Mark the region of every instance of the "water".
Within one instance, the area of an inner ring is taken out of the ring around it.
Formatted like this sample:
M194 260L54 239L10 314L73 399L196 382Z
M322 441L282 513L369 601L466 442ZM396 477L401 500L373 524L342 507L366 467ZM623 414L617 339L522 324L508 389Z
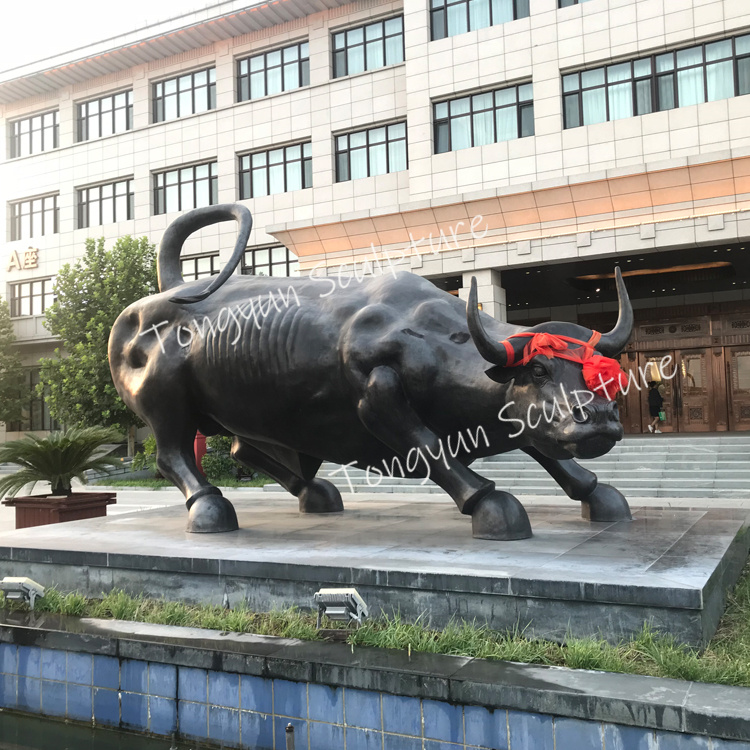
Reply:
M0 710L0 750L195 750L216 747L203 742L199 744L143 736L116 729L98 728L38 717L22 715Z

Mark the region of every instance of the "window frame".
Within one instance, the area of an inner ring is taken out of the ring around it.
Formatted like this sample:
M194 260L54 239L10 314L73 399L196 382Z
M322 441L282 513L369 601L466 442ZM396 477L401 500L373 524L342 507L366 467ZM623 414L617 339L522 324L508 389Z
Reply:
M8 422L8 432L29 432L52 431L60 429L60 425L51 415L45 398L36 394L36 387L40 381L41 367L24 367L24 384L28 389L28 400L23 406L28 409L28 417ZM36 414L41 417L38 423L35 419L35 404L42 406Z
M277 47L236 59L236 99L237 103L255 100L306 87L310 85L310 63L309 40L306 39L283 47ZM265 93L260 96L252 96L252 75L261 71L251 71L251 60L263 58L262 70L263 74L263 88ZM297 63L297 79L301 83L297 86L286 88L285 83L285 67L293 63ZM275 70L277 67L280 71L281 89L277 92L268 93L268 84L269 70ZM284 59L286 51L298 47L297 59L285 62ZM268 65L268 57L279 52L280 60L278 65ZM243 96L243 89L246 89L247 96ZM246 68L246 72L242 72L243 63ZM302 54L306 51L306 57Z
M430 36L431 42L477 30L471 26L471 13L470 0L431 0L429 9L430 15ZM490 16L490 22L488 27L483 26L477 28L486 28L525 18L530 16L529 0L512 0L513 6L513 18L506 21L493 21L494 12L492 2L487 5ZM449 7L465 5L466 19L466 30L457 32L453 34L448 34L448 27ZM438 24L436 18L442 13L440 35L436 35L436 28ZM526 13L521 15L518 9L521 5L525 6Z
M535 132L534 98L533 93L533 81L527 81L509 86L455 95L447 99L443 98L432 102L433 134L433 155L448 153L465 148L472 148L534 136ZM515 107L517 138L497 140L497 111L509 109ZM492 112L492 118L494 139L487 143L481 144L475 144L474 116L483 112ZM451 124L453 120L461 117L467 117L470 123L471 145L454 150L452 142L453 137ZM497 93L516 89L515 102L508 104L497 104ZM491 94L493 103L491 108L474 109L475 98ZM465 99L469 99L469 108L468 112L451 115L452 104ZM439 128L447 123L448 148L438 151L439 135ZM523 112L530 108L531 114L532 132L523 134ZM437 110L439 106L444 104L448 105L448 117L438 117ZM530 91L530 98L521 99L521 90L528 87Z
M129 177L111 182L88 186L76 189L77 212L77 228L81 229L134 219L134 203L133 178ZM117 185L126 185L124 196L126 200L126 217L117 217L117 198L124 194L117 194ZM103 222L103 208L105 200L112 200L112 222ZM92 204L98 204L98 221L91 222L91 208ZM103 191L107 188L111 189L111 195L103 196ZM93 191L98 191L98 197L92 200L90 196Z
M53 291L54 277L44 277L46 278L20 280L11 282L8 299L11 318L16 319L36 317L40 315L44 315L46 310L55 302L56 298ZM33 299L40 299L41 312L34 312ZM23 300L28 300L29 313L22 313ZM40 292L35 290L35 285L39 285Z
M59 109L51 109L8 122L10 131L9 136L9 159L15 159L33 155L56 149L59 145ZM38 130L41 134L41 149L33 150L33 134ZM22 153L20 147L23 137L28 137L28 153ZM45 146L45 136L51 128L52 146ZM49 115L53 115L53 122L51 126L44 124L44 118ZM29 123L28 131L24 133L20 131L23 123ZM36 130L33 126L37 119L42 125Z
M624 83L630 83L631 117L678 109L684 106L696 106L692 103L681 105L679 101L679 72L700 69L702 76L703 101L698 104L720 101L750 94L750 89L744 93L740 93L740 61L750 60L750 34L739 34L718 39L678 47L673 49L591 67L561 73L561 89L563 116L563 129L566 130L628 118L612 118L609 91L611 86ZM733 94L728 97L709 99L708 71L710 66L731 61ZM584 123L583 92L604 89L605 119L594 123ZM732 50L730 56L707 60L706 51L708 46L730 41ZM650 81L649 112L639 112L638 99L638 82ZM677 59L679 53L700 48L701 62L680 66ZM630 78L609 82L610 69L624 64L630 65ZM583 87L582 75L600 70L604 72L604 83ZM577 97L577 124L569 124L567 99L573 96ZM671 77L672 81L664 90L671 92L672 106L664 106L660 82ZM635 64L649 60L650 72L643 74L635 75ZM737 39L748 39L748 52L737 53ZM658 70L657 61L671 56L671 68ZM566 90L566 79L577 76L577 88Z
M397 120L334 134L334 170L336 183L345 182L356 179L362 179L409 170L408 137L408 126L406 118ZM385 143L386 171L373 176L371 166L371 147ZM351 177L351 157L352 151L358 151L365 148L367 164L367 174L361 177ZM391 156L389 147L391 143L398 143L403 141L405 162L403 169L391 170L390 165ZM404 133L403 137L390 138L390 128L397 125L403 125ZM384 141L371 142L371 133L384 128L386 132ZM351 146L351 137L364 133L366 138L364 146ZM342 179L340 157L346 153L347 177ZM347 137L347 148L341 149L339 138Z
M331 31L330 43L331 47L331 78L336 79L384 68L393 65L402 64L405 60L405 46L404 15L402 13L354 26ZM367 48L369 43L381 41L383 65L368 67ZM387 62L387 39L401 36L401 59L395 62ZM362 47L362 55L364 67L362 71L349 72L350 63L349 52L354 47ZM386 33L386 23L397 19L401 20L400 31L390 34ZM382 36L367 40L367 29L377 26L382 26ZM362 30L362 41L350 44L348 40L349 35ZM338 72L337 53L344 51L344 72ZM336 37L344 35L344 43L342 47L336 48Z
M259 268L269 268L269 274L262 274L269 278L273 277L280 278L272 273L274 266L284 266L286 273L281 276L294 278L299 277L299 257L283 245L267 245L250 248L246 248L242 258L241 271L242 275L258 275L255 271ZM284 261L273 261L273 251L279 249L284 249L286 252L286 257ZM268 252L268 261L264 263L256 263L255 258L255 254L264 251ZM252 263L247 263L248 255L252 256ZM291 272L296 269L296 273Z
M58 203L59 193L44 195L10 202L10 241L28 240L59 233L59 207ZM37 213L41 215L41 233L35 235L33 216ZM23 216L29 216L29 235L23 234ZM47 232L46 224L48 213L52 213L52 230ZM34 204L38 201L42 202L41 210L34 212ZM48 200L52 200L53 204L51 208L47 208L44 204ZM28 214L24 213L22 209L25 204L29 206Z
M181 262L180 268L182 277L185 282L190 282L209 277L219 274L221 270L219 263L220 256L218 252L180 258ZM210 272L202 272L198 270L198 262L205 259L210 259ZM193 263L193 270L186 275L185 269L185 265Z
M178 75L174 75L167 78L151 82L152 110L152 123L170 122L181 118L214 110L217 106L216 81L216 65L211 65L192 71L182 72ZM181 113L181 96L183 92L180 88L180 80L189 76L192 82L186 91L190 91L190 112ZM205 89L206 103L206 109L196 110L196 88ZM175 96L177 114L173 117L166 118L166 105L167 97ZM195 85L195 77L206 72L206 84ZM167 93L165 89L167 84L175 81L175 91ZM161 86L161 93L157 92Z
M167 169L160 170L153 173L153 215L160 215L174 212L167 209L167 187L177 186L178 207L174 211L190 210L202 206L197 204L197 185L200 180L207 179L209 187L209 201L206 205L216 205L218 201L218 160L212 160L195 164L181 165ZM182 206L182 186L192 182L193 186L193 205L187 208ZM196 178L196 169L203 166L209 166L209 173L207 178ZM192 178L188 180L182 180L182 171L187 169L192 170ZM168 183L166 175L177 172L177 180L173 183ZM159 210L160 200L160 195L163 196L163 210ZM158 185L161 177L163 184Z
M307 140L253 151L248 153L238 155L239 192L241 201L312 188L312 140ZM275 166L280 163L283 167L283 174L284 190L271 192L271 166ZM288 166L295 163L300 163L301 187L289 190L289 177ZM265 171L266 192L255 196L254 185L254 172ZM269 161L271 153L279 150L283 152L282 161L271 165ZM287 159L287 150L300 147L300 157ZM266 154L265 164L253 166L254 157Z
M85 142L133 130L133 88L115 92L103 96L77 103L76 108L76 142ZM117 119L116 112L125 110L125 128L121 130L116 129ZM106 135L102 135L102 121L108 114L111 118L111 132ZM98 136L91 137L89 121L95 117L98 121ZM126 99L124 106L116 106L116 98L125 95ZM97 105L98 112L83 114L84 110L89 110L93 104ZM111 99L111 108L104 113L102 104Z

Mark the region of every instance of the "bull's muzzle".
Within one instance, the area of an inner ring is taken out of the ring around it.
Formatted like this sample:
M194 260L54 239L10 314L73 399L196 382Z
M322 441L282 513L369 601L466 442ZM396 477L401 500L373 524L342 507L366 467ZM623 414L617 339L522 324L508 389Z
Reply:
M576 405L571 408L571 416L574 421L579 424L605 424L619 421L619 413L616 401L609 401L604 403L581 405Z

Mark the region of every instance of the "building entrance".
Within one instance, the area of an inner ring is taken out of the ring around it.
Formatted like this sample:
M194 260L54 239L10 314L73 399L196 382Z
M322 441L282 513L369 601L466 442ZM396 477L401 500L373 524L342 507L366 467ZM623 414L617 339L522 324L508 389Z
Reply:
M750 430L750 310L737 307L734 311L704 309L705 314L686 317L685 312L700 312L704 310L673 309L662 311L675 316L656 318L655 311L638 311L633 339L621 356L621 365L630 376L630 384L626 394L618 396L621 419L626 433L645 433L650 420L648 402L648 381L655 380L662 385L664 419L659 427L664 433L684 433ZM608 321L601 321L601 330L607 330Z
M651 421L648 402L648 382L657 382L664 401L662 409L665 417L659 428L663 432L707 432L716 430L716 411L712 403L715 390L709 349L703 348L687 350L664 350L656 352L638 352L638 380L636 386L635 377L631 378L631 385L624 399L630 402L630 410L635 412L632 427L639 426L645 428Z

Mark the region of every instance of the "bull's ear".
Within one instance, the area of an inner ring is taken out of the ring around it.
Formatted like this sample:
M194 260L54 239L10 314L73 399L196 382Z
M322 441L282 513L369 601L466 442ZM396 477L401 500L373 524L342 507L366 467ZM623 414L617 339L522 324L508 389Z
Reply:
M502 383L506 383L513 379L518 374L513 372L513 368L498 365L492 367L485 371L485 374L491 379L496 382Z

